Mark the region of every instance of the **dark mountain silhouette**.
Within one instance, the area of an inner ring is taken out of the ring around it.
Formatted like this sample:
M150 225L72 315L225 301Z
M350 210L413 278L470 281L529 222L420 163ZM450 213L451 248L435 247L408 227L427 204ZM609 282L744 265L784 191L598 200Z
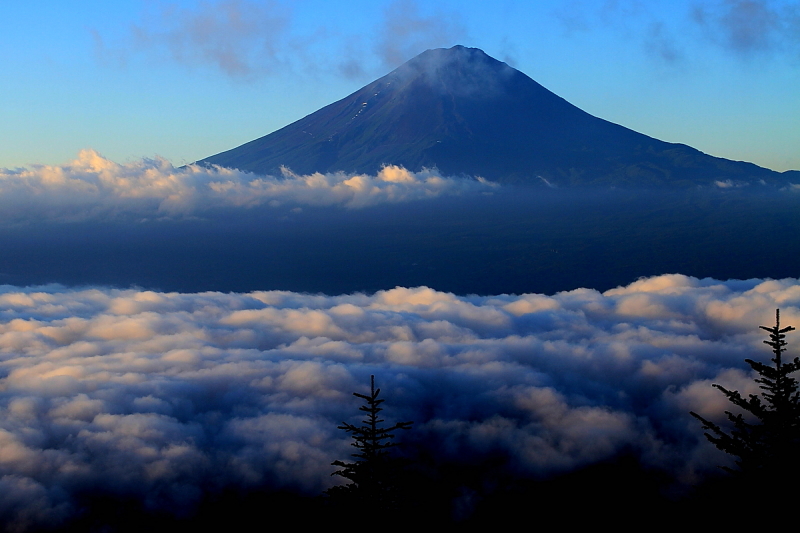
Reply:
M200 164L213 164L263 174L276 174L284 166L299 174L340 171L375 174L385 164L401 165L412 171L434 166L446 175L477 175L503 183L549 183L560 186L585 185L687 186L722 181L785 184L789 178L800 180L800 172L780 173L748 163L712 157L686 145L663 142L588 114L548 90L524 74L474 48L458 47L428 50L355 93L277 131L233 149L201 160Z

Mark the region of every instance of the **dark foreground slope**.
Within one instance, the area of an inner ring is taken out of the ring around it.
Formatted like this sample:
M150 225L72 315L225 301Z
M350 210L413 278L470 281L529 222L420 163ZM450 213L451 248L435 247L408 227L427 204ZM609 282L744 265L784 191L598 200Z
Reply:
M429 50L353 94L275 132L228 151L206 158L199 163L221 165L261 174L277 174L283 165L298 173L343 171L373 174L385 164L397 164L416 171L424 167L436 167L446 175L477 175L503 183L550 183L556 185L675 186L706 185L716 181L785 183L791 174L798 181L799 172L779 173L752 164L713 157L685 145L663 142L586 113L538 84L526 75L476 49L459 46L448 49Z

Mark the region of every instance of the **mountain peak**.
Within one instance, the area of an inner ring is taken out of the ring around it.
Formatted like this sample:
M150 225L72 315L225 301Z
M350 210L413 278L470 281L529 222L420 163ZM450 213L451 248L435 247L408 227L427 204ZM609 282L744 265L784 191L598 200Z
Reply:
M408 61L390 73L387 77L394 77L403 80L418 79L434 86L448 86L450 90L465 94L493 94L502 89L503 83L517 71L507 65L491 57L478 48L471 48L458 45L449 48L429 49Z
M283 165L301 174L336 171L374 173L387 164L401 165L413 171L436 167L446 175L477 175L500 182L547 183L563 186L586 185L688 186L723 181L785 181L778 173L750 164L715 158L684 145L663 142L587 114L517 70L476 48L460 46L427 50L349 96L268 135L201 161L261 174L277 173Z
M472 62L479 61L483 62L502 63L483 52L482 49L466 47L462 45L456 45L450 48L443 48L429 49L423 52L406 62L404 65L412 65L421 63L432 64L438 63L443 64L458 62Z

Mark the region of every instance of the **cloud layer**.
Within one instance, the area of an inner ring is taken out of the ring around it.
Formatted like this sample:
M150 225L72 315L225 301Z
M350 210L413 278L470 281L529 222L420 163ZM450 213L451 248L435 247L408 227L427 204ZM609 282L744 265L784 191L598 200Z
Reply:
M387 166L375 176L342 173L298 175L286 169L283 176L260 176L235 170L217 167L210 168L194 165L178 168L161 158L141 160L122 165L106 159L93 150L82 150L76 160L61 166L37 165L20 169L0 169L0 222L55 219L73 220L122 215L145 217L172 217L199 214L205 210L224 207L252 207L262 205L327 206L336 205L349 208L433 198L440 196L492 190L496 185L480 179L458 179L443 177L435 170L425 170L415 173L398 166Z
M272 291L237 294L208 293L186 294L130 290L3 287L0 293L0 485L0 517L22 524L58 524L76 511L75 494L93 490L140 499L148 508L191 509L206 491L263 486L317 493L335 482L330 463L350 454L348 438L335 426L359 417L353 391L364 392L372 373L384 393L387 420L415 420L414 429L402 436L410 442L424 442L441 460L473 461L502 452L515 475L538 476L563 472L632 450L644 464L668 470L684 481L726 460L704 441L690 410L717 421L727 405L711 382L749 393L757 391L743 359L769 360L758 325L773 325L775 308L781 307L783 324L800 325L800 279L720 281L665 274L602 293L588 289L545 295L462 297L425 288L398 288L369 295L326 296ZM798 343L789 337L789 355L798 354Z

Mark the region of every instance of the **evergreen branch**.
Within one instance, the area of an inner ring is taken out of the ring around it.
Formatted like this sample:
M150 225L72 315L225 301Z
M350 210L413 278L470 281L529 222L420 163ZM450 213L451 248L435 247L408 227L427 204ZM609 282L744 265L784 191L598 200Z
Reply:
M736 470L726 467L722 467L728 472L741 474L748 473L764 476L778 476L788 467L789 458L800 445L800 394L798 382L791 374L800 370L800 358L796 357L791 362L783 363L782 358L786 345L785 334L796 329L790 325L781 328L779 310L776 310L776 323L774 327L759 326L769 333L769 340L762 341L771 347L774 355L770 365L748 359L744 360L759 377L754 380L762 391L760 395L750 394L746 399L738 391L729 390L718 384L713 384L732 404L753 415L757 422L751 423L745 420L742 412L735 415L729 411L724 412L733 429L729 431L693 412L689 413L703 424L704 436L719 449L735 457Z

